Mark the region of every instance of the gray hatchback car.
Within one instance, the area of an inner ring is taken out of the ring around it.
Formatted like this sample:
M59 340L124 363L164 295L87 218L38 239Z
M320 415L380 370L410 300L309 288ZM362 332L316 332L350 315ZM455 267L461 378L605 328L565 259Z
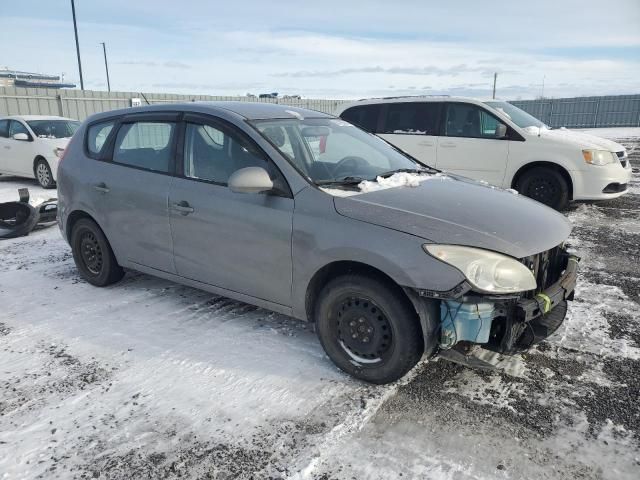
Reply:
M438 355L470 365L487 366L473 353L478 347L506 354L521 351L552 334L562 323L574 291L578 260L563 247L571 226L562 215L526 197L458 177L446 175L422 164L382 140L338 118L313 111L265 103L221 102L154 106L108 112L92 116L79 128L66 150L58 171L59 225L71 247L78 270L87 281L101 287L121 280L125 269L134 269L313 322L326 353L341 369L367 382L386 383L402 377L424 356Z

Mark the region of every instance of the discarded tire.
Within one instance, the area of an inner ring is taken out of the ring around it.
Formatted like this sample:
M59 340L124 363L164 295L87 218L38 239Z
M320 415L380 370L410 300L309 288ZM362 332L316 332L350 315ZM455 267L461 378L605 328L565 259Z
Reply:
M29 204L16 201L14 202L8 202L0 204L0 238L13 238L26 235L34 228L38 221L39 216L36 209Z

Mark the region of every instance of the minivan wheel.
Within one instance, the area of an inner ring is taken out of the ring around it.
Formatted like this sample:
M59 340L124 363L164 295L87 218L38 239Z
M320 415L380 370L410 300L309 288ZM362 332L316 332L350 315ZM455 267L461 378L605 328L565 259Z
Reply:
M53 177L50 167L46 160L40 158L36 163L34 168L36 176L36 178L41 186L46 189L53 188L55 187L55 183Z
M89 219L84 218L77 221L73 228L71 236L71 246L75 263L82 277L91 284L102 287L119 281L124 275L124 271L118 264L111 248L103 232L95 222Z
M516 189L522 194L557 210L562 210L566 208L569 202L569 187L566 180L561 173L556 170L544 167L535 167L523 174L517 183Z
M424 346L419 319L411 304L397 287L360 275L345 275L332 280L321 290L316 307L315 318L318 335L325 352L339 368L359 379L376 384L386 384L399 379L415 366L423 354Z

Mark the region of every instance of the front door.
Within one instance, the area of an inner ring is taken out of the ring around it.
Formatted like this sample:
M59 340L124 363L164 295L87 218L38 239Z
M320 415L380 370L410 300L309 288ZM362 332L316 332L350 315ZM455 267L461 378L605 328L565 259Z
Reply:
M127 116L115 133L111 161L97 161L91 169L91 189L102 226L119 260L174 274L173 247L169 222L168 201L174 163L177 114L156 115ZM89 139L100 138L100 132L92 133L90 126ZM110 128L99 123L95 128L103 132Z
M294 202L279 170L254 143L228 123L208 117L187 116L184 128L183 157L170 191L169 203L176 269L180 276L285 306L291 306L291 280L292 276L291 243ZM268 171L275 185L279 185L280 193L256 194L233 193L227 186L228 177L239 168L259 165Z
M8 171L17 175L30 177L34 175L33 165L34 167L35 152L33 146L34 139L24 124L15 120L10 120L8 136L4 143L3 154L6 155L5 161L8 166ZM28 140L16 140L12 136L19 133L25 134Z
M437 155L437 168L477 180L481 180L497 186L502 186L505 175L509 149L509 141L503 138L497 138L499 120L489 112L476 105L467 103L451 103L446 104L442 137L438 138Z

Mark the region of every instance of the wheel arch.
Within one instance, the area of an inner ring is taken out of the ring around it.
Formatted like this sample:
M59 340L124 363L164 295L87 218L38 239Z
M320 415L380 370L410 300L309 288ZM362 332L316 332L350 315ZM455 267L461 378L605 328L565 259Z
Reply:
M397 292L413 306L413 304L402 287L390 276L378 268L362 262L347 260L338 260L325 265L316 271L307 285L305 296L305 310L307 319L314 322L314 313L320 291L331 280L339 276L350 274L360 274L370 276L389 286Z
M81 219L85 218L95 222L104 234L104 230L97 220L90 214L83 210L74 210L68 215L65 226L65 235L68 242L71 242L71 233L75 224Z
M524 165L517 170L511 181L511 188L516 188L521 177L527 172L536 167L545 167L556 171L562 175L567 182L569 189L569 199L572 200L574 192L574 183L570 173L565 167L557 163L549 161L534 161Z

